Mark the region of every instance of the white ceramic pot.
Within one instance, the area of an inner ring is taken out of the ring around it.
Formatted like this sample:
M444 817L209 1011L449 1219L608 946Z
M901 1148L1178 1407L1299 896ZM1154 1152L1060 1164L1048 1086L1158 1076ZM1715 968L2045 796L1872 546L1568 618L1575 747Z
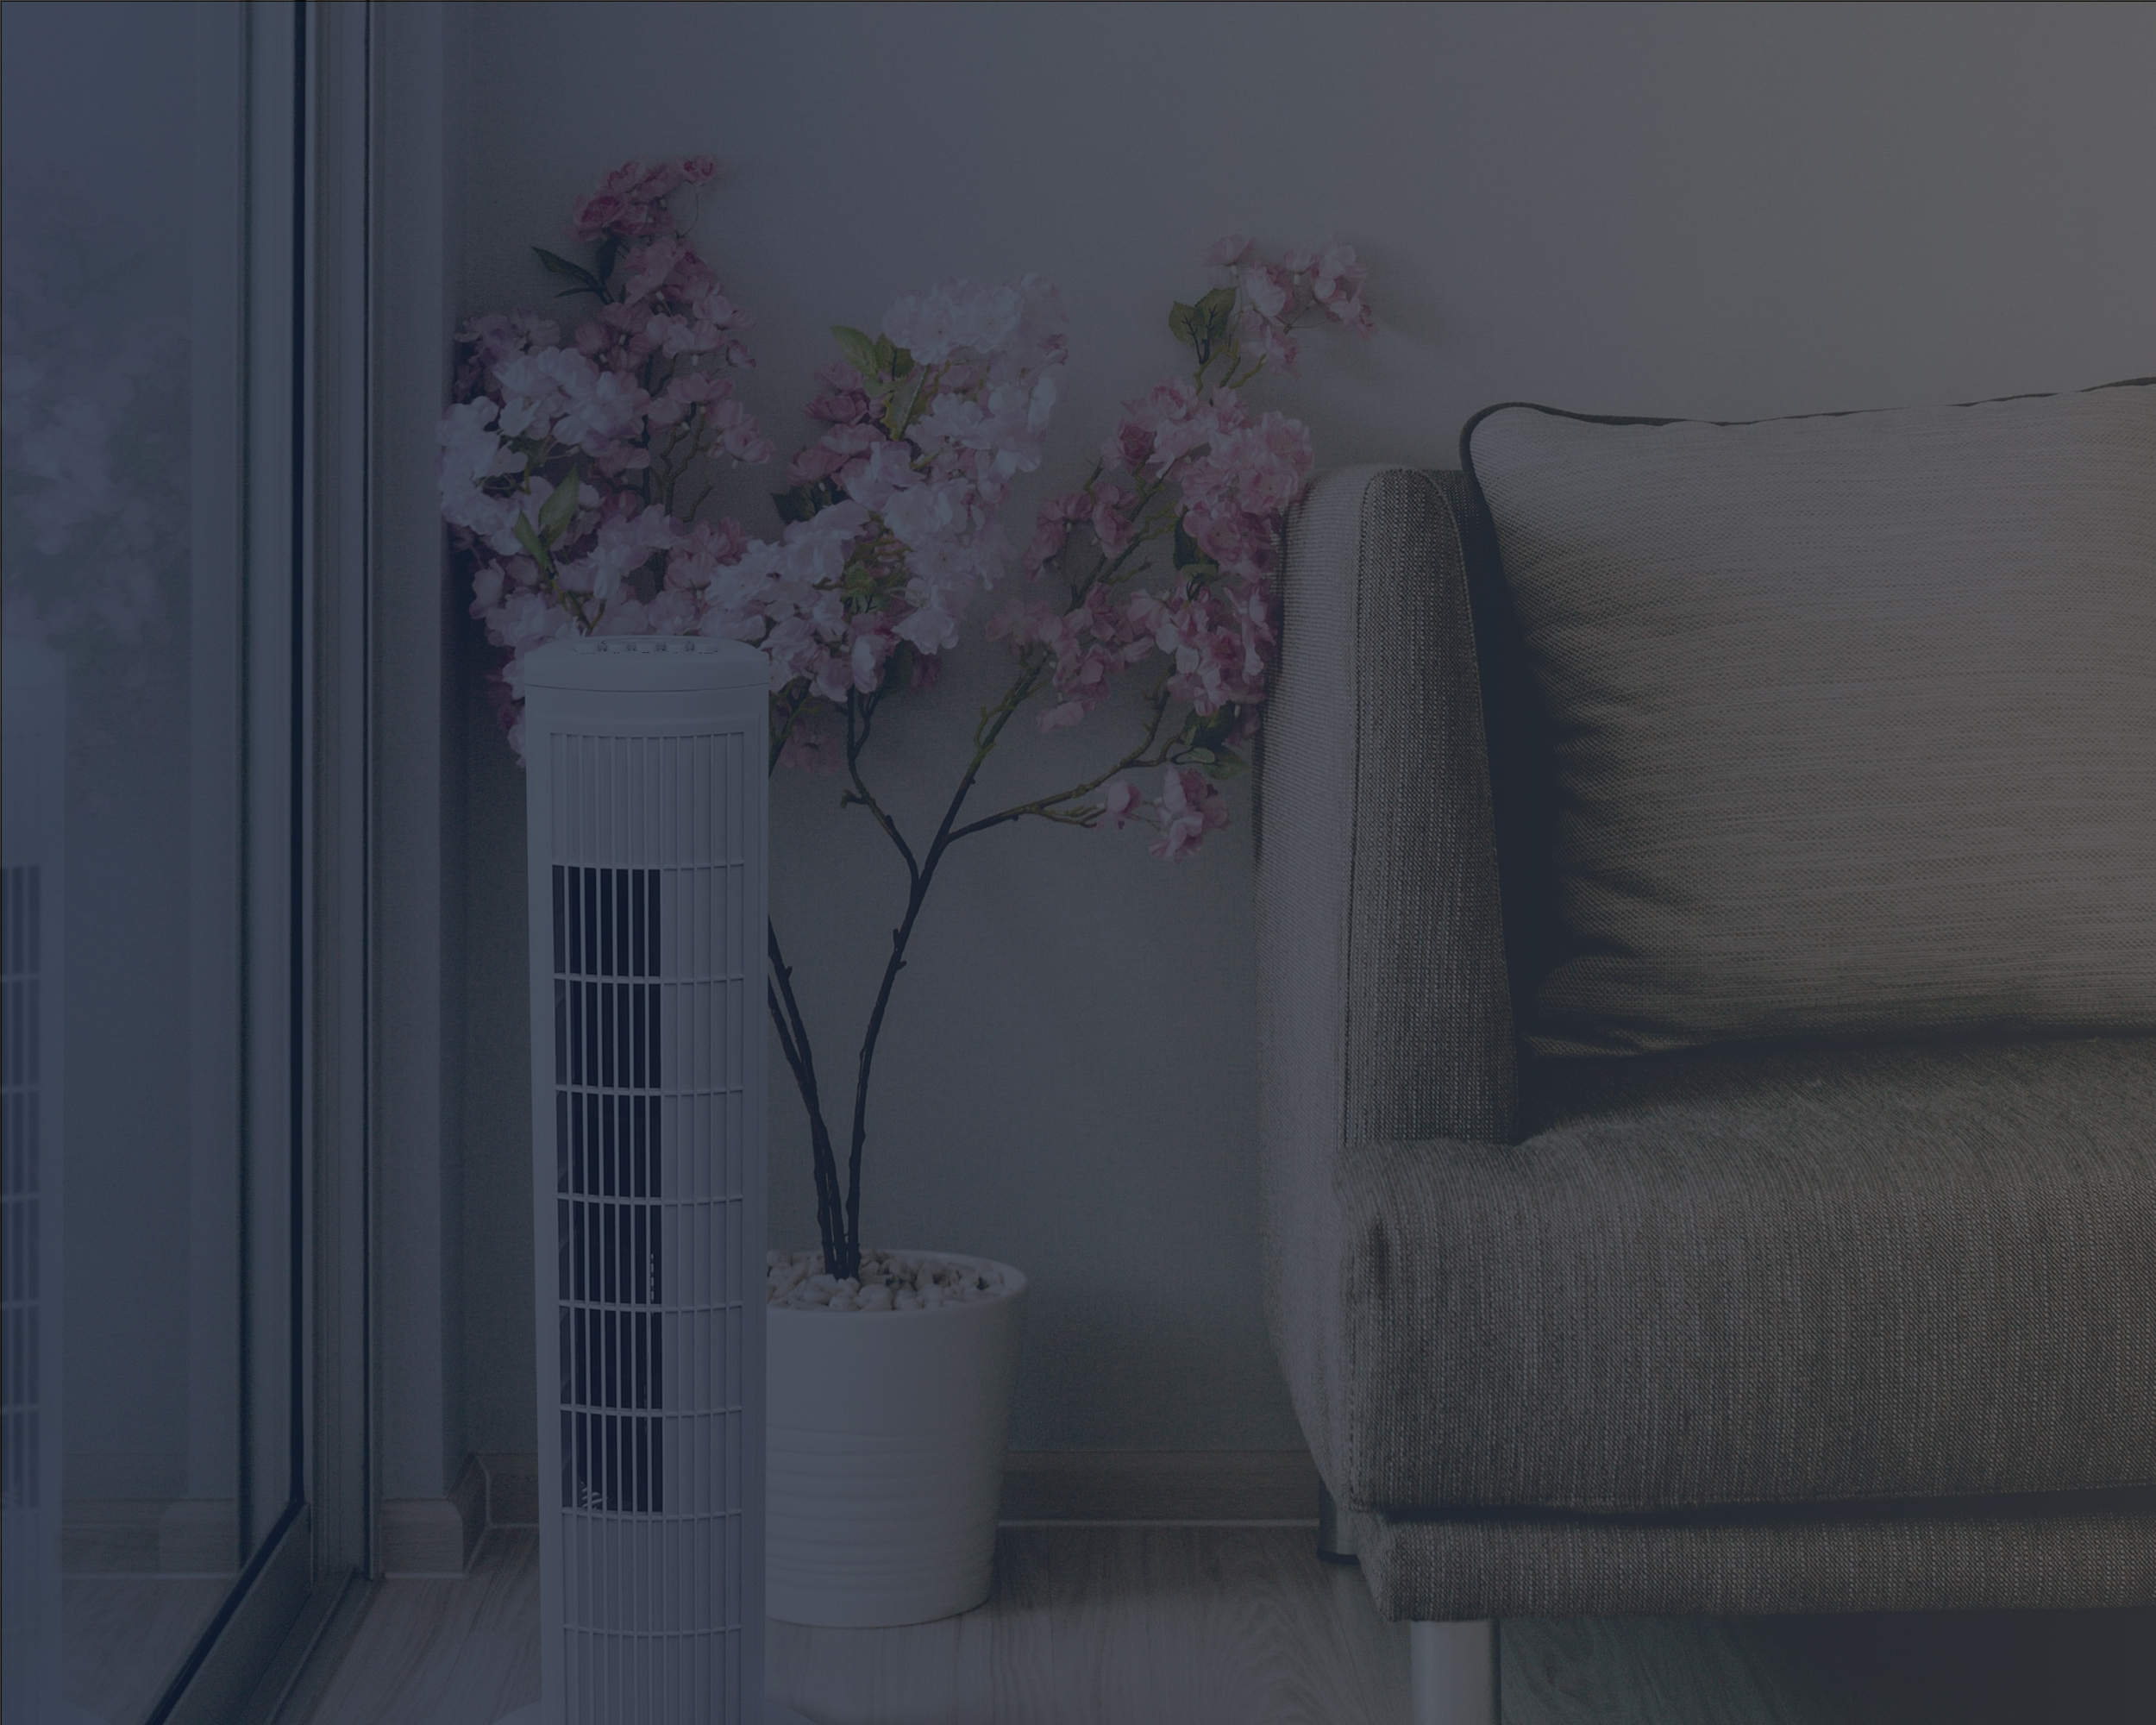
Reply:
M767 1307L767 1615L782 1622L830 1627L887 1627L933 1621L975 1608L989 1596L1004 1461L1027 1289L1025 1276L1008 1266L952 1253L905 1254L1000 1271L1006 1290L999 1297L918 1311L845 1312Z

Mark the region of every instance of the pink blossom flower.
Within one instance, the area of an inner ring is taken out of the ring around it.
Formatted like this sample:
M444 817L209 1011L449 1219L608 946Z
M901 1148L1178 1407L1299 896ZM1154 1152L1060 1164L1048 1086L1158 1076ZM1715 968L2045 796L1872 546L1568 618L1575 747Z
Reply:
M912 470L911 445L886 440L870 444L865 460L849 467L843 484L848 495L871 511L883 511L898 491L919 484L919 476Z
M1238 331L1244 352L1277 367L1289 376L1298 375L1299 346L1284 328L1251 312L1244 312L1238 320Z
M1037 600L1031 603L1013 599L1001 611L989 617L985 625L985 634L991 642L1008 641L1014 646L1024 646L1037 637L1038 630L1054 615L1044 601Z
M833 775L844 771L845 757L842 741L821 718L797 719L780 750L779 764L812 774Z
M678 373L665 384L661 398L686 410L724 401L733 395L735 387L731 380L710 371L689 370Z
M1144 397L1124 404L1126 412L1150 428L1164 422L1185 419L1197 411L1203 401L1198 389L1183 378L1176 377L1155 386Z
M1328 310L1357 336L1366 339L1375 334L1376 325L1375 317L1368 304L1357 297L1337 303Z
M1294 304L1294 284L1288 272L1277 265L1259 264L1245 268L1241 273L1241 288L1244 304L1263 322L1276 324Z
M573 239L586 242L599 239L623 220L630 207L617 194L602 191L590 195L580 201L574 210L569 231Z
M555 321L525 312L507 315L489 315L471 320L456 331L455 341L473 349L471 359L489 373L506 358L557 345L560 329Z
M987 633L992 641L1003 641L1021 656L1034 649L1045 649L1050 658L1050 685L1059 699L1038 714L1036 722L1043 732L1074 724L1101 704L1116 674L1153 649L1144 624L1135 621L1120 608L1115 591L1095 584L1077 607L1061 612L1044 599L1013 603L987 622Z
M646 171L637 184L635 195L640 202L655 202L667 195L683 182L682 166L679 161L659 164Z
M1250 514L1268 515L1282 514L1293 503L1313 466L1313 457L1307 428L1275 411L1268 411L1257 423L1226 430L1214 439L1206 456L1187 470L1183 477L1185 498L1200 504L1213 504L1230 497Z
M1026 310L1022 289L1011 286L987 287L968 281L943 282L924 293L904 297L885 315L883 334L923 364L940 365L968 348L985 354L1000 351L1018 331Z
M1164 476L1188 453L1208 443L1217 429L1213 416L1200 410L1185 417L1164 420L1154 429L1151 456L1146 470L1157 476Z
M600 636L641 636L655 632L642 602L631 593L616 599L604 609L592 633Z
M1327 304L1354 296L1367 276L1367 267L1357 262L1353 248L1337 236L1328 242L1312 270L1312 289L1319 303Z
M888 528L902 543L918 551L942 547L981 523L977 522L969 488L959 480L924 483L890 493L881 511Z
M610 294L567 342L536 319L473 320L458 373L458 416L442 423L443 506L461 548L477 548L472 610L511 657L495 698L511 716L521 696L521 656L540 641L582 625L610 632L692 632L756 643L768 656L774 709L789 731L780 759L813 770L841 762L830 710L903 678L916 687L932 682L975 596L998 581L1012 555L998 514L1017 477L1042 466L1047 430L1063 395L1067 338L1055 289L1036 276L1001 286L949 280L893 304L881 329L912 356L906 419L884 419L906 373L869 377L843 360L821 367L808 411L819 433L787 467L790 486L837 485L837 499L772 540L752 539L734 522L689 524L643 501L683 477L679 450L743 462L770 458L771 448L722 372L749 358L738 336L755 320L727 299L665 199L712 176L707 158L620 166L577 210L587 238L604 242ZM1246 737L1261 712L1276 643L1273 587L1285 517L1312 469L1307 430L1278 413L1257 414L1220 380L1260 364L1294 369L1294 327L1315 310L1366 332L1374 323L1359 295L1366 271L1344 241L1264 259L1244 235L1225 236L1205 257L1236 285L1234 352L1124 403L1093 481L1039 506L1024 562L1036 576L1056 566L1072 585L1063 593L1004 608L986 629L1029 666L1041 731L1076 725L1106 701L1126 668L1165 653L1166 698ZM1157 828L1154 855L1183 861L1227 820L1225 800L1195 767L1169 768L1157 803L1120 778L1105 789L1094 820L1113 831L1141 818ZM573 467L580 485L574 516L551 537L544 573L516 541ZM1144 580L1163 561L1139 535L1174 523L1181 549L1166 592Z
M482 565L475 573L473 580L473 597L467 613L475 619L484 618L498 608L503 600L505 580L505 572L498 561L491 561Z
M1037 512L1035 535L1025 557L1027 573L1037 576L1048 562L1063 548L1073 524L1088 519L1093 509L1092 499L1082 489L1044 500Z
M534 590L523 589L509 595L489 620L489 636L498 644L511 649L517 659L533 647L573 632L574 624L567 612ZM517 674L511 683L520 680L521 671L513 659L510 669Z
M1118 779L1106 788L1100 823L1112 831L1120 831L1126 822L1137 815L1142 806L1143 799L1137 787L1128 781Z
M1101 456L1106 464L1136 474L1147 463L1152 454L1151 428L1133 417L1127 415L1118 420L1115 429L1102 447Z
M719 452L742 465L760 465L774 459L776 452L755 420L739 401L731 399L720 402L705 411L705 423L716 436Z
M1310 275L1311 289L1317 303L1324 307L1331 317L1366 337L1375 330L1375 319L1360 296L1360 286L1368 275L1367 267L1357 261L1353 248L1335 237L1316 259Z
M955 595L940 589L918 594L911 582L907 596L916 605L893 625L896 635L923 653L935 655L956 647L958 641L957 618L950 607Z
M787 486L798 487L814 484L839 471L852 457L850 453L834 450L820 442L802 447L790 461L785 474Z
M497 403L483 398L452 406L445 411L440 428L441 456L438 469L447 499L451 487L475 488L493 476L515 470L522 465L504 444L494 426L499 410Z
M687 240L677 235L658 238L630 252L621 291L627 300L633 302L648 298L667 283L669 275L685 258L695 255Z
M642 607L648 632L662 635L686 635L695 631L703 614L695 596L679 590L663 589Z
M1172 862L1184 861L1196 853L1206 832L1225 827L1230 822L1224 800L1201 773L1191 768L1170 767L1164 775L1163 790L1159 806L1163 826L1162 836L1149 847L1155 858Z
M872 406L867 396L858 387L846 390L831 389L813 398L804 410L811 417L836 423L849 424L857 423L868 417Z
M691 308L697 318L721 330L746 330L755 328L757 321L755 313L736 305L715 287L692 297Z
M700 589L707 587L722 566L737 562L748 550L749 539L740 523L730 518L716 523L697 523L677 540L668 556L664 582L669 589Z
M1137 493L1108 480L1096 484L1088 523L1104 552L1112 558L1121 552L1136 536L1137 527L1135 511L1139 500Z

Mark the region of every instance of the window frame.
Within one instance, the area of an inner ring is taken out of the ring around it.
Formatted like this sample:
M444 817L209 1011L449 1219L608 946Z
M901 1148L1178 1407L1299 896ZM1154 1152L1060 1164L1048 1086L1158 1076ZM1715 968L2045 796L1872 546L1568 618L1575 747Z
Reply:
M279 888L249 892L245 913L242 1266L252 1265L265 1229L285 1230L285 1259L268 1277L242 1276L241 1512L248 1561L144 1723L179 1725L275 1718L326 1630L356 1617L373 1564L370 1342L369 673L371 61L377 8L328 0L243 0L203 12L208 28L227 15L241 36L244 94L242 543L248 879ZM275 1471L254 1465L273 1448Z

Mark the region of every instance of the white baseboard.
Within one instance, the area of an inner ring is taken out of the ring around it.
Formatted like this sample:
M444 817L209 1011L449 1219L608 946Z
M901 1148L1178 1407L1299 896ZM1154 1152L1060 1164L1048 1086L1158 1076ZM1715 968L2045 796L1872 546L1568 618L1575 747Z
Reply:
M487 1477L477 1457L469 1457L450 1496L439 1498L384 1499L377 1508L379 1569L386 1578L455 1578L462 1576L487 1525Z
M215 1577L236 1573L237 1508L233 1498L180 1498L166 1499L65 1499L61 1534L63 1573L69 1575L139 1575Z
M1156 1522L1317 1526L1319 1478L1306 1451L1013 1451L1006 1458L1000 1519L1005 1525ZM486 1527L530 1527L537 1521L537 1461L531 1454L508 1452L474 1457L475 1470L484 1481L483 1523ZM448 1521L432 1536L446 1550Z
M1319 1479L1307 1451L1013 1451L1006 1458L1000 1519L1005 1525L1086 1522L1181 1522L1317 1525Z
M486 1478L486 1525L491 1527L520 1527L537 1525L537 1457L532 1454L490 1452L477 1456Z

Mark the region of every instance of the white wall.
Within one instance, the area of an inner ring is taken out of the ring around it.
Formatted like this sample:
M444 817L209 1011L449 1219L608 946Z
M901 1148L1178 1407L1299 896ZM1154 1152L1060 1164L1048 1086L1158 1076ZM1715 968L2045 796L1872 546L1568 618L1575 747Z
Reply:
M698 239L737 299L761 315L748 398L788 451L805 435L796 408L832 322L871 324L897 292L947 276L1050 275L1071 310L1074 387L1043 483L1075 484L1114 407L1175 365L1164 305L1202 285L1195 251L1229 229L1280 242L1344 232L1363 251L1383 331L1369 346L1312 342L1307 381L1268 397L1312 423L1323 461L1451 464L1460 422L1491 401L1525 398L1586 411L1740 417L2068 388L2155 370L2156 225L2148 219L2156 150L2156 10L2147 7L489 6L465 15L472 55L451 101L465 123L462 310L542 301L530 244L558 245L569 198L624 157L709 151L728 171L705 195ZM1125 840L1046 829L1001 832L959 852L923 926L884 1041L867 1188L872 1239L990 1251L1026 1268L1037 1289L1013 1440L1020 1447L1269 1447L1299 1441L1258 1318L1252 1176L1250 868L1245 799L1234 830L1195 863L1167 870ZM522 789L478 705L469 708L466 1389L473 1448L531 1447L521 910L514 904ZM786 779L774 790L774 910L795 955L826 1069L844 1069L901 884L864 819L836 812L830 782ZM917 809L1000 664L975 646L935 697L891 723L883 771L896 800ZM774 1110L774 1239L809 1243L814 1213L797 1108ZM1091 757L1112 733L1100 718L1045 750L1022 737L1002 783L1044 784ZM748 485L736 499L753 527L771 525Z

